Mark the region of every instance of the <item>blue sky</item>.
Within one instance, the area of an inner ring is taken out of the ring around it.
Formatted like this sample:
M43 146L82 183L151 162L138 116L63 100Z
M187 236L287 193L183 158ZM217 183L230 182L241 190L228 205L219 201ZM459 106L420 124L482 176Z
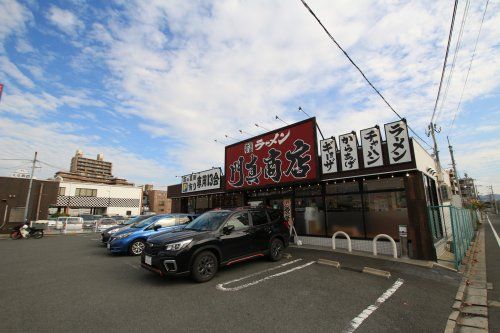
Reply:
M78 148L91 157L102 151L114 165L114 174L139 184L150 183L160 186L178 182L177 176L223 164L224 145L213 141L233 142L245 138L238 129L257 135L256 122L267 128L276 128L282 124L273 118L277 115L289 122L305 119L297 110L299 105L316 117L326 136L339 135L396 119L327 37L299 1L84 1L34 1L0 0L0 80L5 86L0 106L0 158L30 158L36 149L41 159L56 167L43 166L38 172L40 177L50 177L58 168L67 169L71 157ZM327 1L309 0L310 5L329 29L397 110L422 137L430 119L439 81L453 1ZM449 161L445 135L451 135L460 174L467 172L485 186L491 184L500 191L500 119L498 78L500 74L499 30L494 23L500 21L499 3L490 3L458 117L450 132L450 124L456 111L485 3L477 0L470 5L447 97L436 123L444 129L438 134L444 167ZM449 69L466 1L459 1L457 27L451 50ZM20 162L0 161L0 174L9 174Z

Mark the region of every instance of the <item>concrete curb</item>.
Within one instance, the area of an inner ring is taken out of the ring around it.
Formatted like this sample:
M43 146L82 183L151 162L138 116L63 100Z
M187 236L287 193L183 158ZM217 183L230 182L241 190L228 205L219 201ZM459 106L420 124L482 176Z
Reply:
M391 273L387 271L377 269L368 267L364 267L362 271L364 273L370 274L386 278L390 278L391 277Z
M340 262L336 261L329 260L323 259L318 259L317 262L318 264L330 266L337 268L340 268Z
M374 256L371 252L367 252L357 251L349 252L345 250L337 248L336 250L332 251L331 247L320 246L308 245L304 245L298 246L291 243L290 247L299 249L303 249L321 251L325 251L330 253L334 253L351 255L369 258L402 263L422 267L429 268L433 268L435 263L431 261L419 260L413 259L399 258L395 259L386 255L380 255Z
M484 237L484 230L482 224L478 230L475 237L459 270L463 277L461 281L455 297L455 301L452 307L452 311L447 321L446 327L444 332L448 333L457 332L488 332L488 321L487 294L486 271Z

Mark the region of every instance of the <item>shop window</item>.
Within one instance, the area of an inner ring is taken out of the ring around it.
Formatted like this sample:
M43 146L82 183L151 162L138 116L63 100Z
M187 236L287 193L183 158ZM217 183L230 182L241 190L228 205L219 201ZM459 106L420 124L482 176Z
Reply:
M351 195L346 195L326 196L327 224L327 230L328 236L332 236L334 232L341 231L346 232L350 237L363 238L365 237L363 221L362 203L361 194L353 194Z
M295 195L298 196L311 196L320 195L322 194L321 187L322 186L315 185L313 186L308 186L301 188L297 188L295 191Z
M367 236L369 238L373 238L377 235L382 233L387 234L396 239L399 239L398 230L398 225L408 225L408 218L406 196L405 191L399 191L395 192L368 193L364 195L365 205L365 213Z
M295 198L295 226L296 230L299 235L308 235L325 236L324 207L322 197L315 197Z
M327 184L326 187L326 194L333 194L354 193L359 193L359 182L347 181L345 183L343 182L336 184Z
M367 180L363 181L363 187L364 191L369 191L388 190L405 189L404 181L404 177L396 177L392 178L376 179L371 180Z
M269 223L268 222L266 213L264 210L261 210L257 211L251 211L252 221L253 226L256 226Z
M196 211L203 211L209 209L209 198L206 196L201 196L196 198Z

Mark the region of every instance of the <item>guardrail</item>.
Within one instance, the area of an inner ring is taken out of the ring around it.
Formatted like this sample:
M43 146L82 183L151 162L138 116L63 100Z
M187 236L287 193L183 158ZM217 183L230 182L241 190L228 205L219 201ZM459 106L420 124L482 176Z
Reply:
M393 250L393 258L398 258L397 252L397 248L396 243L392 237L386 234L378 234L373 240L373 253L376 257L377 253L377 240L380 238L385 238L389 240L391 242Z
M336 250L336 243L335 245L336 236L340 234L346 237L348 244L348 252L352 252L352 247L351 240L348 234L342 231L338 231L334 233L332 237L332 249L335 250Z

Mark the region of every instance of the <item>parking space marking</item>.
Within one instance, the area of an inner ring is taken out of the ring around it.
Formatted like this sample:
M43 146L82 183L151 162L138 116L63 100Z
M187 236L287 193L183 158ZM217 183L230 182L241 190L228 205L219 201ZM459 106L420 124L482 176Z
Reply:
M277 266L261 271L256 272L246 276L236 279L223 283L220 285L225 285L243 280L248 278L278 269L291 264L298 262L302 260L301 258L295 260L287 262Z
M272 279L292 272L306 267L315 263L315 260L307 263L290 269L282 272L267 276L258 280L253 281L236 287L223 287L225 285L243 280L260 274L275 270L299 261L303 259L297 259L292 261L291 261L270 269L254 273L244 277L219 284L215 287L219 290L224 291L238 291L245 288L255 285L264 281Z
M388 299L399 289L404 282L405 281L401 279L399 279L388 289L377 299L375 303L369 306L358 315L358 316L351 320L348 328L343 333L351 333L355 331L363 322L366 319L376 310Z
M140 269L138 265L134 265L129 263L127 263L127 265L137 270L139 270Z

